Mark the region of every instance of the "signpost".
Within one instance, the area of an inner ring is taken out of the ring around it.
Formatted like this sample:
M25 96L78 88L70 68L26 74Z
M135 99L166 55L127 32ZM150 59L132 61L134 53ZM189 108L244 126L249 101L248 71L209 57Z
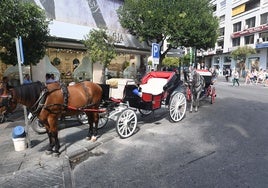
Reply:
M24 64L24 57L23 53L22 38L20 37L16 38L15 39L16 46L17 58L19 71L20 81L21 86L23 83L23 78L21 65ZM28 147L31 147L31 142L29 136L29 128L27 114L27 110L25 106L23 106L24 112L25 124L26 138L28 145Z
M23 80L22 71L21 64L24 64L24 59L23 50L22 43L22 39L23 38L19 37L15 39L16 46L17 56L18 64L19 72L20 80L20 84L23 84Z
M153 64L152 66L155 70L155 65L158 65L159 64L160 54L160 45L156 43L152 43L152 52Z

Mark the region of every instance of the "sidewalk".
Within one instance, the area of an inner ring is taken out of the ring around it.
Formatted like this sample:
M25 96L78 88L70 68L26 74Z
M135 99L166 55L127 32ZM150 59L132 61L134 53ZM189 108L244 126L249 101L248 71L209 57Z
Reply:
M60 125L61 129L59 132L59 138L61 146L60 150L61 154L58 158L50 155L46 155L45 151L48 145L48 139L47 134L39 135L29 128L28 134L31 141L31 147L29 147L23 151L15 151L12 136L13 128L19 125L25 125L23 111L17 111L8 118L13 120L13 122L6 122L0 125L0 182L1 187L21 187L19 188L28 187L72 187L71 170L71 163L74 163L80 160L86 152L118 136L113 126L109 124L98 132L100 136L96 142L93 142L85 140L88 129L88 125L78 125L72 126L62 123Z
M263 83L254 84L256 83L249 83L245 84L245 78L241 77L239 79L240 86L248 86L261 87L265 87L267 88L268 86L268 85L264 84L266 83L261 84ZM221 75L221 77L220 75L217 79L217 83L218 82L222 84L229 84L230 86L233 85L232 79L230 76L229 81L228 83L225 78L225 77Z

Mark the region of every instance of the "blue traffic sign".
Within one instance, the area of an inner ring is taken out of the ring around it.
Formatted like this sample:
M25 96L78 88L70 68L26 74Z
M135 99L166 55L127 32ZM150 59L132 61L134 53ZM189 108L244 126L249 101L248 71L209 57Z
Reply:
M155 43L152 43L152 57L158 59L160 58L160 48L159 44Z

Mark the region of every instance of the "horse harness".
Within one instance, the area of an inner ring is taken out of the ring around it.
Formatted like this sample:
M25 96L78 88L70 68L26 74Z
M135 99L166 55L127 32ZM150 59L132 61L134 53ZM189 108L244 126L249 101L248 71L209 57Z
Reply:
M87 90L87 88L83 82L81 82L81 84L87 98L87 105L78 108L70 106L68 106L68 102L69 94L68 87L64 83L60 83L59 87L51 90L50 91L46 85L43 82L41 88L41 92L38 99L36 101L28 110L31 112L34 117L38 115L40 113L42 109L44 109L54 114L58 114L63 112L67 112L68 110L81 111L89 111L89 108L95 105L94 103L88 104L90 101L90 96ZM49 95L54 92L60 90L62 90L63 96L63 104L53 104L45 105L46 100ZM5 106L8 110L8 108L11 103L15 103L13 95L14 95L12 91L9 91L7 95L1 95L2 100L0 104L0 107ZM53 106L58 106L63 107L58 111L54 111L50 108Z
M82 87L86 95L87 99L87 103L89 105L85 105L83 106L78 108L70 106L68 106L68 100L69 96L68 85L67 87L64 83L60 83L60 87L58 88L53 89L49 91L47 87L44 88L46 89L43 89L41 94L39 98L36 102L36 103L38 106L35 111L38 112L35 114L38 114L41 110L43 108L51 113L57 114L59 113L66 112L69 110L82 111L86 111L92 106L97 105L93 103L89 104L88 103L89 103L90 96L84 83L82 81L81 83ZM62 104L50 104L45 106L44 104L46 100L48 95L58 90L62 90L64 103ZM63 108L59 110L61 111L54 111L49 108L53 106L60 106Z

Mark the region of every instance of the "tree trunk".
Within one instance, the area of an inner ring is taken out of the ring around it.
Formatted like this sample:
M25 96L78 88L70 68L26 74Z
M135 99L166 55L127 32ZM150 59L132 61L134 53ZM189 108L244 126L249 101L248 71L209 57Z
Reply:
M107 66L103 65L102 68L102 77L101 78L102 84L106 84L106 77L105 70Z

